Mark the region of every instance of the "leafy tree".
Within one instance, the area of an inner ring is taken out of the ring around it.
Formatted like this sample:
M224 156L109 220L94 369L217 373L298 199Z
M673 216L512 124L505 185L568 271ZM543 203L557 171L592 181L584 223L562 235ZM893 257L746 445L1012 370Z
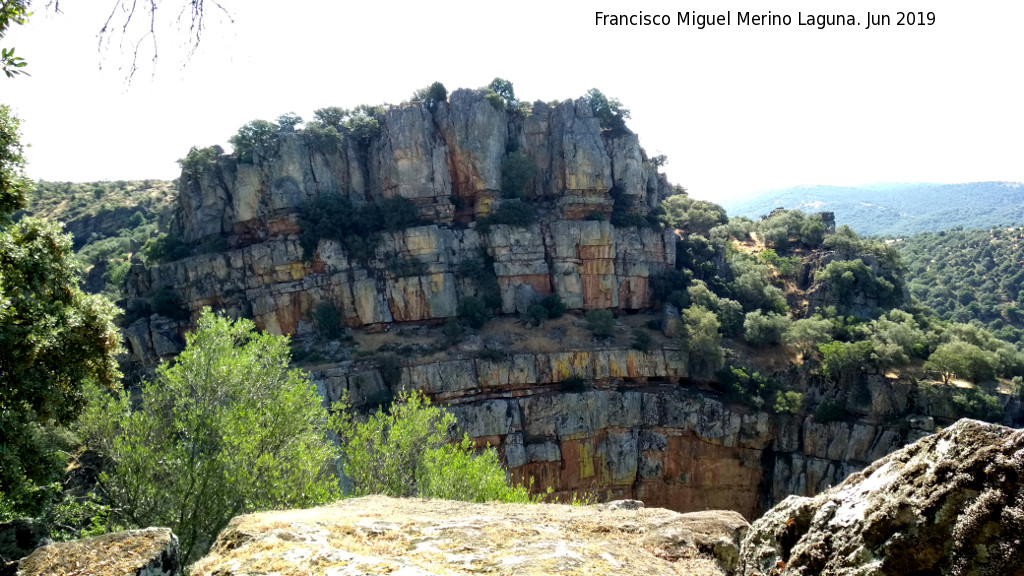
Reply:
M721 347L721 336L719 332L720 324L714 313L700 306L692 306L683 311L682 317L684 326L683 337L688 353L690 373L691 377L699 379L707 379L724 365L724 353Z
M201 314L196 331L186 336L186 346L174 365L161 364L153 381L143 384L139 411L132 411L132 402L124 391L115 398L95 390L80 421L80 430L88 445L111 459L112 469L100 477L107 497L114 503L117 517L134 526L169 526L178 535L184 559L196 560L233 516L258 510L307 506L325 502L339 496L336 478L331 470L338 451L327 437L327 413L306 373L289 369L288 338L256 332L253 322L243 319L232 321L206 310Z
M593 88L586 93L584 99L590 107L594 115L598 120L601 127L614 133L624 133L629 131L624 121L630 118L630 111L624 107L618 99L606 97L600 90Z
M278 117L276 122L280 129L284 129L293 130L298 125L303 123L303 119L298 115L292 112L289 112Z
M440 82L434 82L428 87L415 91L412 99L416 101L420 101L428 107L434 107L438 103L447 101L448 93L444 85Z
M978 382L994 379L996 373L997 359L993 354L973 344L959 340L955 340L939 345L929 357L924 366L925 370L932 370L940 374L944 383L948 384L953 377L958 377L974 382Z
M765 314L757 310L746 314L744 322L744 339L752 345L759 346L775 345L781 343L784 336L790 325L790 319L786 316L770 312Z
M817 349L819 345L832 341L832 323L817 316L810 318L795 320L783 337L783 343L793 347L806 358L809 354Z
M240 128L237 133L230 138L229 142L233 147L235 156L242 162L250 163L254 162L254 153L268 151L277 141L279 127L275 124L264 120L257 119L249 122Z
M478 329L482 328L491 317L492 313L485 303L483 299L473 296L469 296L462 299L458 305L458 314L471 328Z
M823 371L828 378L845 386L851 385L855 379L864 369L869 361L872 348L871 343L866 341L852 343L834 342L818 345L823 357Z
M541 299L540 304L547 310L548 318L555 319L562 317L564 315L566 308L560 296L556 293L552 293Z
M191 147L186 157L177 161L183 173L188 176L195 177L199 175L204 169L216 163L218 157L225 151L218 144L210 147L200 148L195 146Z
M114 357L120 350L120 339L112 319L119 312L105 297L84 294L79 287L78 263L72 251L72 240L56 224L29 217L12 222L12 213L22 207L33 186L23 173L24 164L18 122L7 106L0 105L0 433L0 491L21 510L31 513L38 504L24 499L37 485L52 481L62 472L63 463L52 450L53 427L75 420L84 403L82 387L88 380L110 387L120 376Z
M467 434L458 439L455 433L455 418L449 413L431 404L428 398L418 392L401 395L386 414L381 408L364 422L357 422L345 401L335 406L336 424L343 449L342 472L351 484L352 495L383 494L396 497L442 498L476 502L497 501L525 503L535 501L529 494L529 487L511 483L506 472L501 466L496 452L491 448L477 452Z
M793 391L780 391L776 396L773 408L776 413L783 414L800 415L803 410L803 394Z
M631 332L631 348L643 352L648 352L654 344L653 337L645 329L638 327L634 327Z
M706 237L712 228L728 223L728 219L725 209L718 205L707 201L693 199L685 194L677 194L666 199L661 205L665 212L661 218L664 223L671 228L702 235Z
M341 130L344 127L346 119L350 116L350 111L339 107L326 107L315 110L313 114L314 122L325 127L333 127L337 130Z
M509 107L515 107L519 104L515 94L513 85L510 81L497 77L486 87L502 98Z

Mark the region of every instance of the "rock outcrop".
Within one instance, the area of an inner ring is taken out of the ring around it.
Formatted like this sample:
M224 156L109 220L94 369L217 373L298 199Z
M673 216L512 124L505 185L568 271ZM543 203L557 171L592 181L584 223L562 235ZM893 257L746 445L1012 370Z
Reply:
M182 173L178 203L168 234L202 252L204 246L218 248L149 270L139 265L132 270L127 286L129 313L158 291L173 295L194 318L204 305L253 318L260 327L278 333L295 334L320 302L335 306L348 326L441 319L455 316L460 299L482 292L481 274L498 279L502 313L522 312L536 298L558 292L570 309L617 308L631 311L651 306L648 278L675 265L674 233L636 226L618 227L607 222L612 210L643 217L671 191L666 179L647 158L634 133L603 130L584 99L552 105L536 102L528 115L495 108L482 91L455 90L448 101L425 107L417 103L392 107L376 115L380 132L366 139L348 135L326 143L306 131L282 130L271 147L258 149L251 164L226 155ZM298 211L310 201L326 197L344 198L356 207L398 197L412 202L427 225L384 234L371 258L356 258L336 242L322 241L310 262L298 244ZM537 175L526 184L524 200L538 209L537 223L523 227L496 225L478 231L475 223L501 201L502 170L511 150L534 164ZM147 336L129 339L138 359L167 356L156 344L148 317L128 331Z
M832 575L869 574L877 576L919 574L1010 576L1024 575L1024 431L965 419L937 434L932 435L877 461L833 489L814 498L790 497L754 523L743 544L740 573L747 576L758 574Z
M118 532L75 541L54 543L38 548L30 555L22 560L16 572L18 576L50 576L58 574L62 576L178 576L181 570L177 537L168 528L147 528L149 529Z
M377 496L346 500L330 506L312 509L262 513L236 517L219 536L210 553L192 567L192 576L256 576L276 574L370 574L389 573L415 575L464 574L487 572L523 575L565 573L621 575L691 574L698 575L724 575L737 558L738 546L748 524L734 512L707 512L687 516L666 510L627 506L575 506L561 505L473 504L440 500L394 499Z

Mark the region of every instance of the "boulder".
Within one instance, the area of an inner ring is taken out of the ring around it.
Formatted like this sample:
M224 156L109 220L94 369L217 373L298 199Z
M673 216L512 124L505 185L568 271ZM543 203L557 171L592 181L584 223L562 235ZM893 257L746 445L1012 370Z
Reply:
M701 542L738 544L737 530L746 530L746 523L732 512L706 512L696 519L663 509L647 508L638 503L605 507L546 504L474 504L441 500L397 499L374 496L347 500L321 508L252 514L235 518L219 536L210 553L192 567L192 576L212 576L290 574L370 574L385 573L423 575L487 572L521 575L563 573L623 575L694 574L721 575L728 573L717 558L701 549Z
M1024 431L967 419L880 459L832 489L814 498L790 497L754 523L743 542L739 574L848 575L859 574L877 576L916 574L1024 576Z
M59 574L65 576L177 576L181 570L177 537L168 528L149 528L141 530L123 531L75 541L54 543L37 549L30 555L22 560L17 572L17 576L49 576Z

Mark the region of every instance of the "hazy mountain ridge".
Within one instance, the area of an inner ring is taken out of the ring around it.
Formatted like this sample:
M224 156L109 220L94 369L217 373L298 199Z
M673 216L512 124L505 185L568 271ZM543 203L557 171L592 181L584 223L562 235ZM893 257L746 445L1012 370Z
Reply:
M769 213L775 208L800 209L808 212L825 211L835 212L837 224L847 224L862 235L902 236L957 227L970 228L1004 227L1024 223L1024 184L1012 182L975 182L958 184L906 183L874 184L856 187L824 186L802 186L762 193L752 198L728 200L721 202L731 216L744 216L756 219Z

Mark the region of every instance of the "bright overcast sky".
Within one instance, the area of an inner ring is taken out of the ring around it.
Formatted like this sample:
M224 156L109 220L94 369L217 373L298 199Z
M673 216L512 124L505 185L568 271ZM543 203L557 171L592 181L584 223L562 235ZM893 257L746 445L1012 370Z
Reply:
M108 50L97 52L97 35L114 0L64 0L57 15L35 0L35 15L27 25L14 28L0 44L28 59L31 76L0 80L0 100L13 106L23 122L31 178L80 181L177 177L176 161L193 145L223 144L246 121L293 112L308 118L316 107L406 101L414 90L438 80L451 89L486 85L495 75L512 81L521 100L577 98L595 86L633 111L630 125L649 154L667 154L669 178L702 198L727 198L760 190L807 184L851 185L886 181L960 182L990 180L1024 181L1024 100L1022 76L1024 1L846 1L582 2L519 0L514 2L380 1L373 2L222 0L234 23L211 11L201 45L187 64L183 56L187 30L158 29L160 56L154 70L144 47L139 71L129 86L123 81L134 35L111 37ZM894 14L900 9L934 11L934 26L863 28L867 12ZM596 12L671 14L673 26L596 27ZM823 12L855 14L861 25L823 29L797 25L797 13ZM732 26L699 28L675 25L677 11L731 13ZM737 26L737 12L752 10L792 15L792 26ZM159 18L172 23L180 9L179 0L159 0Z

